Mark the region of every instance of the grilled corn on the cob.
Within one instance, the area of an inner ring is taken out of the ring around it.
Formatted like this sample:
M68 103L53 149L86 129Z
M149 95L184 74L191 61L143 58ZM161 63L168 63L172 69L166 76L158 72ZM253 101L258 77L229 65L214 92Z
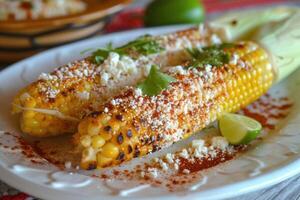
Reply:
M208 45L212 42L211 35L215 41L217 35L212 35L210 28L193 28L161 36L157 36L149 38L158 43L165 51L148 55L142 55L134 49L130 49L127 56L121 56L117 53L111 52L106 60L101 64L96 64L89 58L74 62L56 69L55 71L49 74L42 73L38 81L31 84L20 92L15 98L13 104L13 113L21 113L20 124L23 132L36 136L48 136L76 132L76 128L79 120L92 111L107 98L107 94L110 95L122 89L126 86L134 85L142 78L147 75L149 68L152 64L167 65L174 65L179 62L181 53L185 53L184 49L194 46Z
M274 72L268 55L265 50L258 45L252 42L242 42L224 50L230 53L232 57L229 63L219 67L208 65L202 68L187 68L183 67L178 71L178 67L171 69L167 72L176 79L167 89L162 91L159 95L150 97L141 94L141 90L131 87L99 108L97 112L92 113L80 122L78 130L74 137L75 140L82 149L82 154L81 167L85 169L101 168L115 165L160 149L189 136L193 133L200 130L213 121L225 112L234 112L254 101L267 91L274 79Z

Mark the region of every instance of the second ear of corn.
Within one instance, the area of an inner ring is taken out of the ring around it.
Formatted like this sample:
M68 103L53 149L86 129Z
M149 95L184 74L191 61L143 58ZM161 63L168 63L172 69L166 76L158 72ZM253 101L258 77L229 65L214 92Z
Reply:
M120 95L115 97L103 106L80 122L78 130L74 137L75 141L82 150L82 154L81 167L85 169L101 168L116 165L136 157L142 156L168 146L175 142L187 137L203 128L216 119L225 112L235 112L257 99L266 92L273 82L274 78L274 72L267 52L257 44L250 42L243 42L228 50L232 55L236 55L236 59L221 67L207 66L203 68L194 68L186 69L186 73L179 73L171 74L178 80L172 83L169 87L160 94L154 97L144 96L136 89L132 87Z

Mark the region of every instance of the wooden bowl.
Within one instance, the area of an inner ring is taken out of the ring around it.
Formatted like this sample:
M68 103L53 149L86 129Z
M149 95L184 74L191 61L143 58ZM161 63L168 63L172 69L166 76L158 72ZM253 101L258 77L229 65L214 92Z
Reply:
M34 54L42 50L55 46L86 38L95 35L101 31L105 23L105 18L106 18L122 9L132 1L130 0L86 0L87 7L85 11L75 14L60 17L32 20L32 19L16 21L18 20L10 20L0 21L0 62L5 63L10 63Z

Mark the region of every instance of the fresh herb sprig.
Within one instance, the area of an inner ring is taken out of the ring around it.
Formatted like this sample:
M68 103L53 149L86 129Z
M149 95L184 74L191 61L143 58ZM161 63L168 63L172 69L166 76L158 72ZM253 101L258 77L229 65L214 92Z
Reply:
M224 49L234 47L234 44L228 43L224 43L219 45L214 45L200 49L196 48L191 49L187 49L188 53L192 56L192 60L190 64L191 67L203 67L208 64L214 66L219 67L229 63L230 59L230 55L229 53L224 51Z
M118 48L123 50L126 52L135 51L143 55L147 55L156 53L160 52L165 49L163 48L149 35L146 35L142 36L133 41L132 41L125 45Z
M97 64L100 64L104 62L104 61L108 56L110 52L114 52L117 53L122 56L123 55L127 55L131 52L136 52L143 55L147 55L151 54L158 53L164 50L150 35L146 35L140 37L135 40L130 42L127 44L117 48L113 48L111 43L108 44L106 48L98 49L92 53L92 61Z
M159 94L160 92L168 87L170 83L176 81L176 79L160 71L159 70L157 66L153 65L150 70L150 72L147 78L136 87L140 88L142 90L143 94L150 96L154 96Z

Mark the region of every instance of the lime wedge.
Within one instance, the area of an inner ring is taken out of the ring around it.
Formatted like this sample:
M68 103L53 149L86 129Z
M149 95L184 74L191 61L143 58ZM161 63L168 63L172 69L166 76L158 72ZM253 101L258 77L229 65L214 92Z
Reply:
M262 128L261 124L257 121L251 118L242 115L229 113L225 113L219 120L219 127L222 135L227 139L230 144L247 144L249 143L257 137L260 132L261 132Z
M205 12L202 4L200 0L154 0L146 8L144 21L146 26L157 26L175 24L197 24L204 21Z

